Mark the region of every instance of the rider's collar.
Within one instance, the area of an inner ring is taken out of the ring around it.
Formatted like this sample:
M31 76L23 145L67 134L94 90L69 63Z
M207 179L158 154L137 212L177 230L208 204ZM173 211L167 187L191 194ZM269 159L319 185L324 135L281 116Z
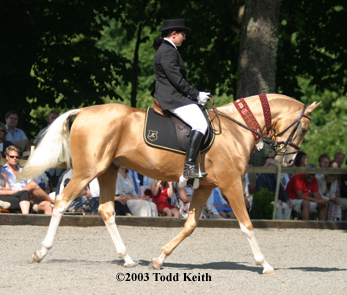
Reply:
M163 39L165 40L173 45L175 49L177 49L176 45L170 40L166 38Z

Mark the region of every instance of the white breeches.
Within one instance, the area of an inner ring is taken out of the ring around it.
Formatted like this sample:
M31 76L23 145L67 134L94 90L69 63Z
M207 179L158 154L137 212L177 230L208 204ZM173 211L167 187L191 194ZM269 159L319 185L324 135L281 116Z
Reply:
M192 130L197 131L203 134L205 134L207 130L208 126L207 122L204 116L204 115L198 105L194 104L190 104L188 105L182 106L175 109L170 109L170 113L171 112L181 119L186 123L191 126Z

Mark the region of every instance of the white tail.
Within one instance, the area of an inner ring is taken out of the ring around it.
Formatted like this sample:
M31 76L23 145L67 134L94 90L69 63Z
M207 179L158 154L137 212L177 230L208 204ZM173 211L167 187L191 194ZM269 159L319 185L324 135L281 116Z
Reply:
M78 108L67 112L58 117L51 125L45 133L43 138L38 146L30 156L20 175L16 178L23 179L33 179L39 176L48 168L56 167L59 164L66 163L68 168L70 168L70 158L69 139L70 135L69 128L69 119L72 117L77 116L80 111Z

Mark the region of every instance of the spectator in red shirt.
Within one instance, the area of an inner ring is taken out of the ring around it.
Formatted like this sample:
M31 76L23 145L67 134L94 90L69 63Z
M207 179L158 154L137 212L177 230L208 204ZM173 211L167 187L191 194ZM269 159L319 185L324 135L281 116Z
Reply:
M297 212L302 214L302 220L309 220L310 212L319 212L319 220L326 220L327 212L327 205L328 200L324 198L320 195L317 180L315 177L315 174L295 174L290 180L286 188L286 191L293 204L293 210ZM305 167L312 168L316 166L311 164Z

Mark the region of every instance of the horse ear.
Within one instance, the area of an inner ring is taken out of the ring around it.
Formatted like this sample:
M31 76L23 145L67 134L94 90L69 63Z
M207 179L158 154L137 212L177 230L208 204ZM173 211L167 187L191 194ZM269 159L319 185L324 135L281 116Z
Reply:
M315 102L314 102L309 106L307 107L307 111L309 115L321 104L321 101L317 103Z

